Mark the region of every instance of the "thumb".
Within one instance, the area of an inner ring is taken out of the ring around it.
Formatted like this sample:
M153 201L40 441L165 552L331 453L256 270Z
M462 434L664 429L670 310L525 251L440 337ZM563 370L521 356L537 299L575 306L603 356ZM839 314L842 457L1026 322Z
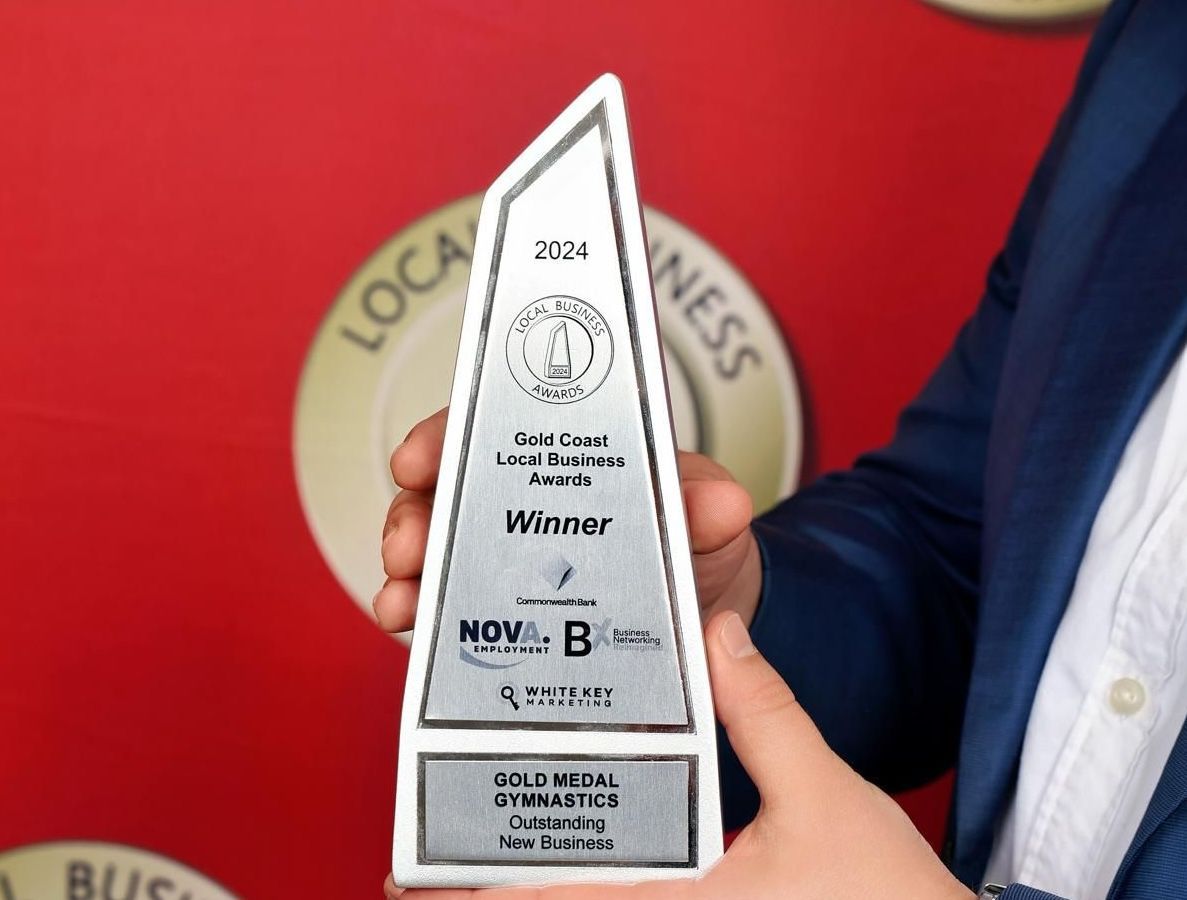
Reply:
M820 779L831 774L838 760L784 681L757 651L742 620L736 612L724 612L712 618L706 627L706 643L716 712L740 761L759 791L764 807L776 809L802 799L808 790L816 791L822 787Z

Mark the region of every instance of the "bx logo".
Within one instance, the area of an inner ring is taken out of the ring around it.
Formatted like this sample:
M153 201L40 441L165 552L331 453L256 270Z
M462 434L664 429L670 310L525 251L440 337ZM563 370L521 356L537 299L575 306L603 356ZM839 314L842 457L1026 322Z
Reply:
M610 633L611 619L607 618L601 624L576 620L566 620L564 628L564 656L585 657L600 645L611 646Z

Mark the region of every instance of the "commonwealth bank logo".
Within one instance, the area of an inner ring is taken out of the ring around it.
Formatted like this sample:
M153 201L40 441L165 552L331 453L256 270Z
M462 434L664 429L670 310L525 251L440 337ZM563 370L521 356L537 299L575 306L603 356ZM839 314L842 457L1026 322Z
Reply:
M448 403L481 196L477 193L441 207L395 234L366 259L334 298L308 352L296 399L293 438L295 472L306 520L323 557L346 591L370 618L370 601L383 579L379 558L379 531L394 490L387 465L390 452L416 422ZM791 358L772 314L743 275L713 246L669 216L649 208L645 216L678 445L715 457L751 492L759 511L770 507L794 488L800 467L802 435L800 396ZM522 334L510 328L505 347L507 363L522 388L545 402L572 403L598 389L621 349L614 347L595 298L549 296L524 304Z

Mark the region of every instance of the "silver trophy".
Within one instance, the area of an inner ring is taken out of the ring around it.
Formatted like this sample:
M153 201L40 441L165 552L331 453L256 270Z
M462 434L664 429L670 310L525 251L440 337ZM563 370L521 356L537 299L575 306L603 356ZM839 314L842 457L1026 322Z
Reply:
M700 874L722 854L714 721L646 243L622 88L617 78L605 74L584 91L491 186L482 204L413 641L401 725L393 856L394 879L400 886L472 886L583 881L626 881Z

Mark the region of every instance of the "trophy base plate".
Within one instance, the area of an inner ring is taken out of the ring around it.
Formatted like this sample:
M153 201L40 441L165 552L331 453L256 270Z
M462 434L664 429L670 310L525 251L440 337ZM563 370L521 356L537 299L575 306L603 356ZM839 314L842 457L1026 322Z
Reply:
M474 886L588 881L633 881L698 874L697 757L690 755L516 754L423 753L417 755L418 817L416 856L394 870L395 882L402 887Z

